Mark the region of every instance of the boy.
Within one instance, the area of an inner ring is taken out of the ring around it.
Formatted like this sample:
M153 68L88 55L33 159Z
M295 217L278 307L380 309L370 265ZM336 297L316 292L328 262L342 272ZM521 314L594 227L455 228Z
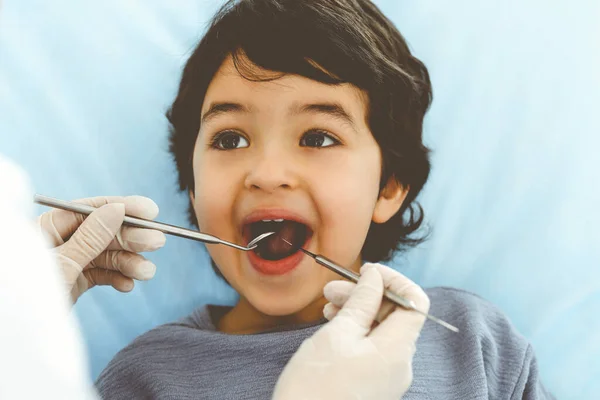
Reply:
M265 231L277 231L254 252L244 253L221 246L208 246L214 270L241 295L235 307L206 306L179 323L162 326L140 337L116 356L99 378L97 386L104 398L158 397L176 393L176 397L268 399L282 368L300 344L323 324L323 285L339 278L297 251L300 246L324 255L357 272L364 261L378 262L391 259L393 252L421 242L412 235L422 225L423 213L415 201L429 174L428 150L422 143L422 121L431 101L431 87L426 67L412 55L398 30L367 0L246 0L226 2L186 65L177 96L168 115L171 125L171 149L178 169L181 188L190 194L190 220L201 230L243 244ZM462 328L460 335L427 323L418 342L414 365L414 381L405 398L549 398L540 382L531 348L498 310L476 297L455 289L428 289L433 313ZM227 377L227 387L216 383Z

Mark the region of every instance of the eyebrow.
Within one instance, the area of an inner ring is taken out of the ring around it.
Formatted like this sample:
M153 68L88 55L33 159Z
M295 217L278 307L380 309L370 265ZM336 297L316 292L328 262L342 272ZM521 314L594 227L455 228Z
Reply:
M243 105L238 103L228 102L217 102L211 104L208 110L202 115L201 119L201 123L205 123L218 115L231 112L242 113L249 113L251 110L247 107Z
M296 115L302 113L312 113L325 114L332 117L347 123L356 131L356 126L354 120L346 110L339 103L331 102L326 103L315 103L307 104L297 107L293 108L292 115Z
M325 103L313 103L293 106L290 115L298 115L303 113L324 114L332 117L347 123L356 131L356 125L354 120L346 110L339 103L331 102L327 102ZM201 116L201 123L205 123L218 115L232 112L237 113L247 113L251 112L251 109L239 103L229 102L216 102L211 104L208 110Z

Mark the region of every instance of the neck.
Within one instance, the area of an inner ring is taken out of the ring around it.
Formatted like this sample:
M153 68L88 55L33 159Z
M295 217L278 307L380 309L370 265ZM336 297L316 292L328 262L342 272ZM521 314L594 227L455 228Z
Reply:
M252 306L245 298L241 297L238 303L226 314L218 321L218 330L225 333L234 334L251 334L263 332L284 325L295 325L316 322L323 318L322 308L328 303L326 298L322 296L317 299L300 311L294 314L282 316L271 316L262 313Z

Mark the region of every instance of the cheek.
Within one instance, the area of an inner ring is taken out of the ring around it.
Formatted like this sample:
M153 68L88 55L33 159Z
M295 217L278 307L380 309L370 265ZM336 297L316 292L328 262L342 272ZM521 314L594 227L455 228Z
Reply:
M328 183L330 189L324 192L329 204L335 205L339 212L344 213L351 211L363 216L367 216L369 220L372 216L373 208L378 197L381 163L378 147L374 146L364 146L361 152L354 152L338 159L336 163L336 167L329 170Z
M214 162L208 154L204 159L199 157L194 159L194 172L195 192L194 207L200 231L234 241L239 240L238 236L234 229L235 223L223 223L227 221L233 221L234 217L232 213L235 198L234 185L228 185L223 182L230 182L232 178L231 172L225 168L214 167ZM239 291L235 277L227 267L235 264L236 250L225 246L213 245L206 245L208 252L228 281Z
M194 167L195 197L194 206L197 218L201 229L211 233L218 234L219 229L228 224L217 223L225 218L228 220L232 219L231 213L234 197L234 185L223 184L231 181L232 177L231 173L224 168L215 167L215 163L211 161L209 156L199 156L194 158Z
M319 206L319 211L324 230L324 240L335 247L332 252L339 253L339 257L350 258L345 262L353 262L360 252L371 222L375 205L378 197L380 173L380 157L378 151L366 152L343 159L336 167L327 173L325 178L319 181L318 197L316 201Z

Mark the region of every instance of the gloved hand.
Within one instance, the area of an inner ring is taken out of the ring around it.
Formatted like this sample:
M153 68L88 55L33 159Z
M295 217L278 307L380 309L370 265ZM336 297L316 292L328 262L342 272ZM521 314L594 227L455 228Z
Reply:
M100 208L88 216L61 210L52 210L41 215L37 220L39 227L51 244L56 264L60 267L73 303L87 290L96 285L110 285L122 292L127 292L133 289L134 284L133 279L142 280L151 279L155 274L156 266L137 253L157 250L165 244L166 239L164 233L154 230L121 226L125 215L129 215L146 219L154 219L158 214L158 207L151 199L140 196L126 197L99 197L76 200L78 202Z
M390 306L388 300L382 301L384 287L414 302L417 308L425 312L429 311L429 299L420 287L396 271L383 265L367 263L361 269L361 277L357 285L346 281L333 281L325 286L324 293L329 302L323 312L330 321L303 343L283 370L275 388L273 400L361 399L398 400L406 392L412 381L412 359L416 349L415 345L425 320L421 314ZM374 322L378 312L390 313L376 327Z

